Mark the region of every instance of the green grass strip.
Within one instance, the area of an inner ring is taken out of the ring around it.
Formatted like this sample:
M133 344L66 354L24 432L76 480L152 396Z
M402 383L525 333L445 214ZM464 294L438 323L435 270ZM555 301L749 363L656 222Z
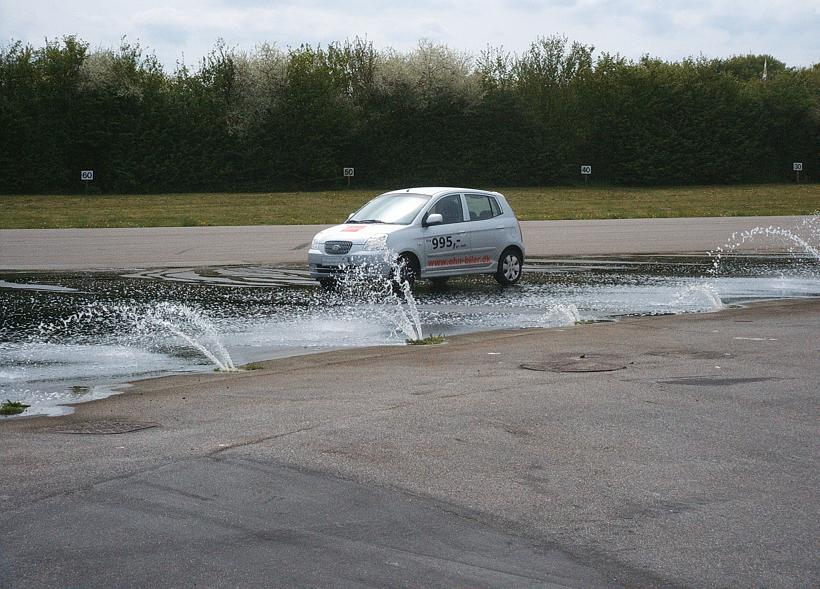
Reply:
M382 191L377 189L332 191L268 193L206 193L139 195L0 195L0 228L72 228L249 225L278 224L332 224L342 222L348 214ZM810 214L820 209L820 184L762 185L643 188L581 187L501 188L521 220L650 218L659 217L765 216Z

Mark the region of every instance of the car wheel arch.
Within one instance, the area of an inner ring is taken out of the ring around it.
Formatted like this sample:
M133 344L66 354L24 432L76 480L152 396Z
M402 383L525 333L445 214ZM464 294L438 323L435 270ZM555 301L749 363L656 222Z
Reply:
M509 250L513 250L517 253L522 264L523 264L524 260L524 253L518 245L514 244L511 244L501 249L502 254Z
M416 276L420 278L421 268L421 258L417 253L412 250L404 250L398 254L397 259L406 258L412 263L416 272Z
M523 272L523 253L519 247L515 244L506 246L499 257L497 268L494 274L496 281L505 286L509 286L518 282Z

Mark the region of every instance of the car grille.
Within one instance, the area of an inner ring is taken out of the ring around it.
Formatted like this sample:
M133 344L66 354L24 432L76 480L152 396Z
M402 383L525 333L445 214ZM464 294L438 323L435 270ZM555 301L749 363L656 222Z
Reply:
M335 255L347 254L350 250L352 246L352 242L348 241L326 241L324 247L325 253Z

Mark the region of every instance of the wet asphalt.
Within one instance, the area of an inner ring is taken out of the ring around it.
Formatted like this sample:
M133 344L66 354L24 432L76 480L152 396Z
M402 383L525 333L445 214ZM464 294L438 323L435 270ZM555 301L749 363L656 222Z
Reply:
M259 370L230 374L201 374L142 381L115 398L79 405L73 416L0 422L0 517L0 586L5 587L294 587L522 587L810 587L819 585L818 396L820 389L820 300L771 302L709 314L625 319L619 322L554 329L505 331L452 337L443 346L361 349L269 361Z

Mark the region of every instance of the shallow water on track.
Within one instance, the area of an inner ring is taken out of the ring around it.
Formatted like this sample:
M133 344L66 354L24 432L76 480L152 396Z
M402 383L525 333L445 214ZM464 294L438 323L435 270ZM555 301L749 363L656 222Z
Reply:
M165 269L123 273L7 273L0 275L0 401L10 399L32 405L24 415L69 413L64 404L91 400L111 394L111 388L122 382L171 373L224 370L262 359L348 347L405 344L409 305L398 297L383 298L358 291L325 292L313 283L303 269L257 266L230 267ZM488 276L453 279L440 290L419 282L414 292L423 333L448 335L496 329L559 327L589 321L616 320L623 316L706 312L756 300L820 296L820 261L809 255L753 256L723 252L717 273L711 256L647 256L528 260L523 280L512 288L501 288Z

